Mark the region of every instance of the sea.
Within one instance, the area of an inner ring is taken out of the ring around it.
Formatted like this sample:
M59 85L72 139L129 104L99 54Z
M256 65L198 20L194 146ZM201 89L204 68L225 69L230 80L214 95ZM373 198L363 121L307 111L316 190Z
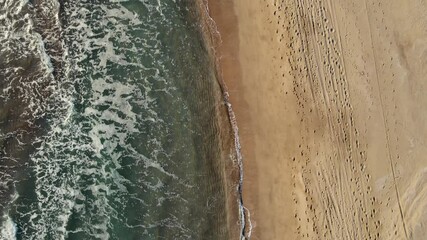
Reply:
M232 235L244 240L245 213L241 204L241 165L228 107L218 80L211 48L206 42L197 0L0 0L0 240L18 239L75 240L98 239L136 240L166 239L230 239Z

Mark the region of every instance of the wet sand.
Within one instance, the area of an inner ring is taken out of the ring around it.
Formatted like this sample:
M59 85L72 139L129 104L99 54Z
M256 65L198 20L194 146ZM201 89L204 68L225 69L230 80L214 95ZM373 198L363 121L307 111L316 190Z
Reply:
M426 119L427 115L426 75L427 56L426 3L399 0L387 1L298 1L270 1L220 0L209 2L210 13L217 24L222 40L217 53L220 58L222 76L228 87L241 138L245 175L243 193L244 203L250 211L253 228L252 239L422 239L426 232L424 226L427 222L427 146L425 142L427 131Z

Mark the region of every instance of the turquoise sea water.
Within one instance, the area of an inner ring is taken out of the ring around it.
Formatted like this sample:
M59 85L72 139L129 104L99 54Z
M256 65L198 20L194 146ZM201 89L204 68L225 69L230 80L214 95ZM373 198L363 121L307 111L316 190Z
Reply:
M221 161L231 161L223 158L219 124L216 118L218 108L222 108L212 62L202 38L194 1L164 0L0 0L0 239L227 239L229 232L226 217L226 192Z

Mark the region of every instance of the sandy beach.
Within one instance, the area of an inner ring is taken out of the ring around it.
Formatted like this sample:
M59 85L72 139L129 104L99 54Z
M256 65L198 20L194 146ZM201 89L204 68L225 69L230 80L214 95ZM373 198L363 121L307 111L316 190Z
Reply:
M274 1L218 0L209 2L209 11L217 25L222 41L217 50L223 79L228 87L231 103L236 114L244 161L244 178L243 197L245 206L249 209L253 228L251 239L422 239L427 232L424 227L427 222L427 146L425 142L427 134L426 116L427 32L426 3L400 0L384 1Z

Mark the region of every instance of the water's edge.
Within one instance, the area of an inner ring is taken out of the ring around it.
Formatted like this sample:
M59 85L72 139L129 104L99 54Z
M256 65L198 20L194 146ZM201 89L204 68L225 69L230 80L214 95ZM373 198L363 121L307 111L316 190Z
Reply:
M223 101L227 109L227 115L231 128L233 136L234 157L237 165L238 171L237 197L239 212L240 230L239 235L240 240L246 240L250 239L252 231L252 224L250 216L250 211L245 207L243 199L243 183L244 175L243 158L240 141L238 124L237 123L236 116L233 110L228 89L223 77L218 50L218 47L222 44L221 34L218 29L215 21L211 16L209 12L209 5L208 0L199 0L199 10L201 13L201 20L204 36L204 40L209 48L211 57L214 59L216 79L221 88Z

